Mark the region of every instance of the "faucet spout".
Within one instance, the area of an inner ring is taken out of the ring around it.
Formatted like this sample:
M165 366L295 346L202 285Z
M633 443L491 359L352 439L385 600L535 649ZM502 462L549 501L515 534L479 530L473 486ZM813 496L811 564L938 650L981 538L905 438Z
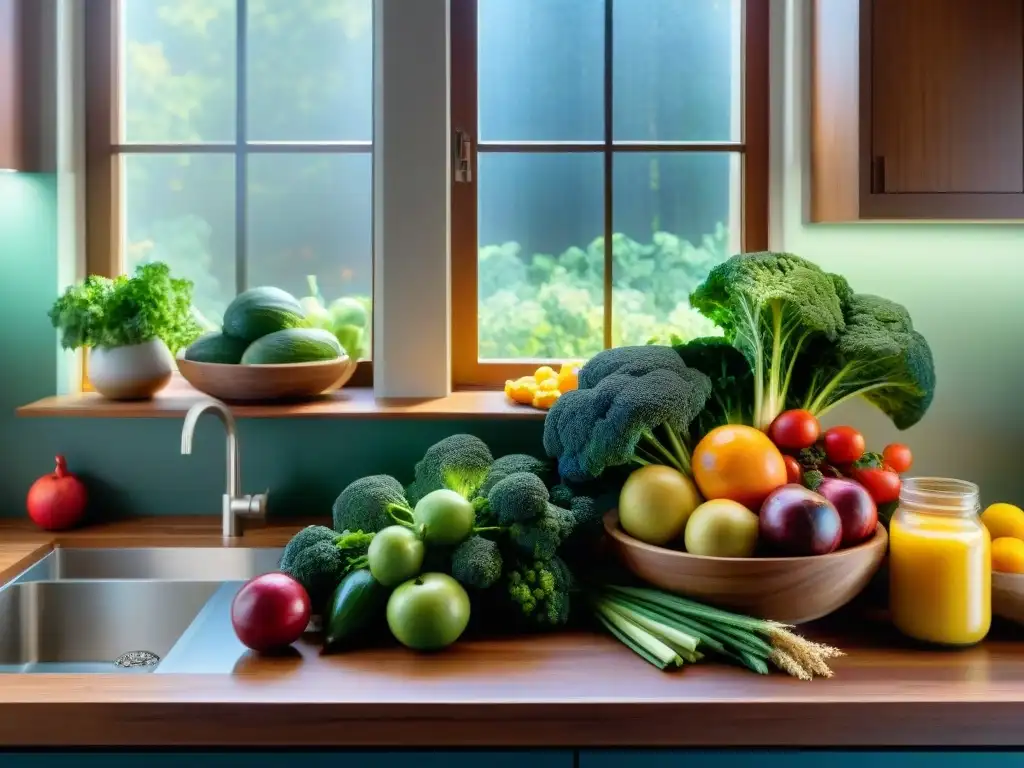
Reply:
M192 445L196 425L202 413L209 411L217 415L224 425L226 434L226 495L236 498L241 496L241 486L239 474L239 453L236 422L228 407L221 401L210 398L197 403L190 408L184 419L181 438L181 455L191 455Z
M236 422L229 408L221 401L210 398L198 402L189 409L184 420L181 439L181 454L186 455L191 454L195 428L199 418L204 412L209 411L217 415L224 425L226 434L226 490L222 497L222 532L225 539L240 535L242 530L240 518L255 519L265 519L268 494L242 495L241 490L239 446Z

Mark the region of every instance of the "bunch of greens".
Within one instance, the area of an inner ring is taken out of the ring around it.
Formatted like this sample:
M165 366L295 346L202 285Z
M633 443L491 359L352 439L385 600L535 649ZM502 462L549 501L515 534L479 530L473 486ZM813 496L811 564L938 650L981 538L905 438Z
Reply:
M139 265L133 275L112 278L90 275L80 284L69 287L54 303L48 314L53 326L61 332L62 348L103 347L109 348L139 344L159 338L164 341L173 354L199 337L201 330L192 312L192 284L189 280L173 278L167 265L160 261Z
M471 434L454 434L431 446L415 467L413 481L405 488L389 474L359 478L342 491L333 508L333 531L360 531L365 537L358 541L361 545L383 530L397 525L413 530L427 545L423 570L447 572L469 590L475 606L486 606L488 615L500 623L534 627L555 627L568 622L573 575L564 556L594 539L600 532L600 519L593 499L559 482L551 462L523 454L511 454L495 459L487 445ZM354 539L331 539L323 547L325 576L302 572L300 581L318 586L338 582L351 567L360 567L363 561L350 550L339 551L339 542L353 543ZM468 513L464 519L459 516L460 501Z
M779 413L790 408L805 408L819 418L846 401L860 397L880 408L900 430L914 425L924 416L934 397L935 373L931 350L902 305L877 296L855 293L846 280L792 254L756 253L736 255L713 269L707 279L691 296L692 305L723 329L724 336L699 338L690 342L614 348L598 353L580 369L578 389L563 394L545 417L544 444L547 454L557 460L560 475L574 482L602 476L613 467L658 463L689 473L689 453L705 433L722 424L745 424L766 430Z

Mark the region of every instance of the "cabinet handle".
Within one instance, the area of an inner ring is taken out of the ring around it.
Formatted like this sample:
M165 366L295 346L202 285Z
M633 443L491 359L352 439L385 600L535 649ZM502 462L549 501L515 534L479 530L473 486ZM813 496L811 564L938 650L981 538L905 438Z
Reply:
M886 189L885 180L885 160L884 156L877 156L873 159L872 168L872 178L871 182L872 192L878 194L885 193Z

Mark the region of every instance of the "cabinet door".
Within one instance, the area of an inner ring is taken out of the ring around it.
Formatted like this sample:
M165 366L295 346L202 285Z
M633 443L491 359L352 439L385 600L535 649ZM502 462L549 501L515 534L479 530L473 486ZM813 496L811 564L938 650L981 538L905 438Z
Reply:
M872 193L1021 193L1024 189L1024 0L871 0L871 83Z

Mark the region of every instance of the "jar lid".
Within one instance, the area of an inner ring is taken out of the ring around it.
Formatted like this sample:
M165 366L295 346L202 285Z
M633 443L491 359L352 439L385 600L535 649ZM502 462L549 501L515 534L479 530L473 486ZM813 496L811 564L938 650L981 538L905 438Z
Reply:
M979 504L980 494L979 487L974 483L958 479L935 477L915 477L903 479L898 501L902 505L924 508L937 512L960 513L976 510Z

